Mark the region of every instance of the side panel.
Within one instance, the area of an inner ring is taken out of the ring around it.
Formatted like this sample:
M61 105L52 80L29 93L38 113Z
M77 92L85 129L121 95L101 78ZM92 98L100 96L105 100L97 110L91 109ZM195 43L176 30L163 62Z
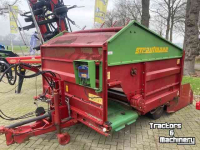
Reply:
M144 114L159 106L166 104L170 101L174 99L175 97L179 96L180 90L181 80L181 69L182 67L181 63L181 59L170 59L168 60L164 60L156 61L141 63L132 64L116 66L110 66L108 70L109 78L108 85L114 85L114 83L118 83L114 86L110 86L109 88L113 88L120 87L123 91L127 98L128 103L132 106L138 110L143 114ZM135 74L133 76L132 71L134 69Z
M142 76L143 69L143 65L142 63L139 63L135 64L131 64L123 65L108 67L108 84L110 85L114 85L115 83L119 83L113 87L119 87L123 89L123 91L129 100L130 100L133 95L137 94L141 94L142 84L143 79ZM131 70L134 69L137 71L137 74L133 76L131 74ZM113 86L109 87L112 88L112 87Z
M108 65L110 66L126 64L144 62L151 61L168 59L177 58L181 58L183 54L183 52L181 48L179 48L150 31L141 26L136 23L131 23L126 27L124 28L108 41Z

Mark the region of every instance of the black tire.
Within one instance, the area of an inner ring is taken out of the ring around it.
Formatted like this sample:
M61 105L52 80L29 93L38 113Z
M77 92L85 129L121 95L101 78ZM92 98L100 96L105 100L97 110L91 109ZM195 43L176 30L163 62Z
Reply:
M0 63L0 73L2 73L7 69L6 65ZM3 61L7 63L8 62L2 59L0 59L0 61Z
M2 64L0 64L0 73L3 73L6 69L6 67Z
M54 11L55 14L58 15L64 14L68 12L66 11L68 11L66 6L61 6L63 7L56 8Z
M150 112L148 114L149 117L155 120L159 119L162 115L164 111L164 106L159 106L161 107L158 107Z
M34 14L34 15L38 16L36 15L41 15L43 13L43 9L37 9L33 12Z
M33 18L31 17L27 17L29 18L25 18L25 22L33 22Z

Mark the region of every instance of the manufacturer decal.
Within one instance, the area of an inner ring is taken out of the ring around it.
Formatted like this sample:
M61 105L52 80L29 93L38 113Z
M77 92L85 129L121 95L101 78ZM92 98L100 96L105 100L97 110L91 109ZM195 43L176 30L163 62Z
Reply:
M170 48L167 47L140 47L136 48L136 50L135 54L145 54L160 53L168 53L168 49Z

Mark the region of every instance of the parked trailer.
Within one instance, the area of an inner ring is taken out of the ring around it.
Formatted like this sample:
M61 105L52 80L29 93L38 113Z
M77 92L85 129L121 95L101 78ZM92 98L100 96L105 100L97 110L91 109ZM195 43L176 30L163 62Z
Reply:
M43 94L35 98L50 103L50 112L40 111L40 115L35 118L14 124L9 126L1 127L0 132L6 134L7 145L15 143L22 143L30 137L51 132L57 130L57 136L60 144L64 145L68 143L70 139L69 134L60 132L62 128L68 127L80 122L100 133L106 136L110 135L112 131L119 131L127 125L134 123L140 115L148 114L155 119L159 118L164 110L169 113L174 112L192 103L193 101L193 93L189 84L185 85L181 85L183 73L184 59L184 51L180 48L161 37L138 23L134 21L124 28L120 27L101 29L97 29L68 33L54 39L41 46L41 55L43 82ZM39 73L39 70L22 65L25 68ZM45 78L50 78L54 81L50 85ZM36 121L37 122L27 125L26 124Z

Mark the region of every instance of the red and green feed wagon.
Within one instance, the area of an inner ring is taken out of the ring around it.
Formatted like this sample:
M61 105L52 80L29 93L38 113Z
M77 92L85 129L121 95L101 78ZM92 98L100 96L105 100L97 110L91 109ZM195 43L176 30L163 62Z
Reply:
M147 114L154 119L159 118L164 110L169 113L174 112L192 103L193 99L193 94L189 84L181 85L183 75L184 57L184 51L180 48L151 31L138 23L134 21L123 27L115 27L111 28L87 30L69 33L64 33L64 35L54 38L41 46L41 53L42 71L50 71L56 74L56 77L48 76L54 80L54 89L51 89L45 79L43 79L43 96L50 100L50 111L26 122L15 124L10 126L2 127L0 132L5 133L8 145L15 143L21 143L29 137L47 133L57 130L57 135L60 144L64 144L68 143L70 138L68 134L60 132L62 128L68 127L80 122L93 129L103 135L108 136L113 132L118 131L126 126L136 122L139 116ZM35 123L25 125L31 122Z

